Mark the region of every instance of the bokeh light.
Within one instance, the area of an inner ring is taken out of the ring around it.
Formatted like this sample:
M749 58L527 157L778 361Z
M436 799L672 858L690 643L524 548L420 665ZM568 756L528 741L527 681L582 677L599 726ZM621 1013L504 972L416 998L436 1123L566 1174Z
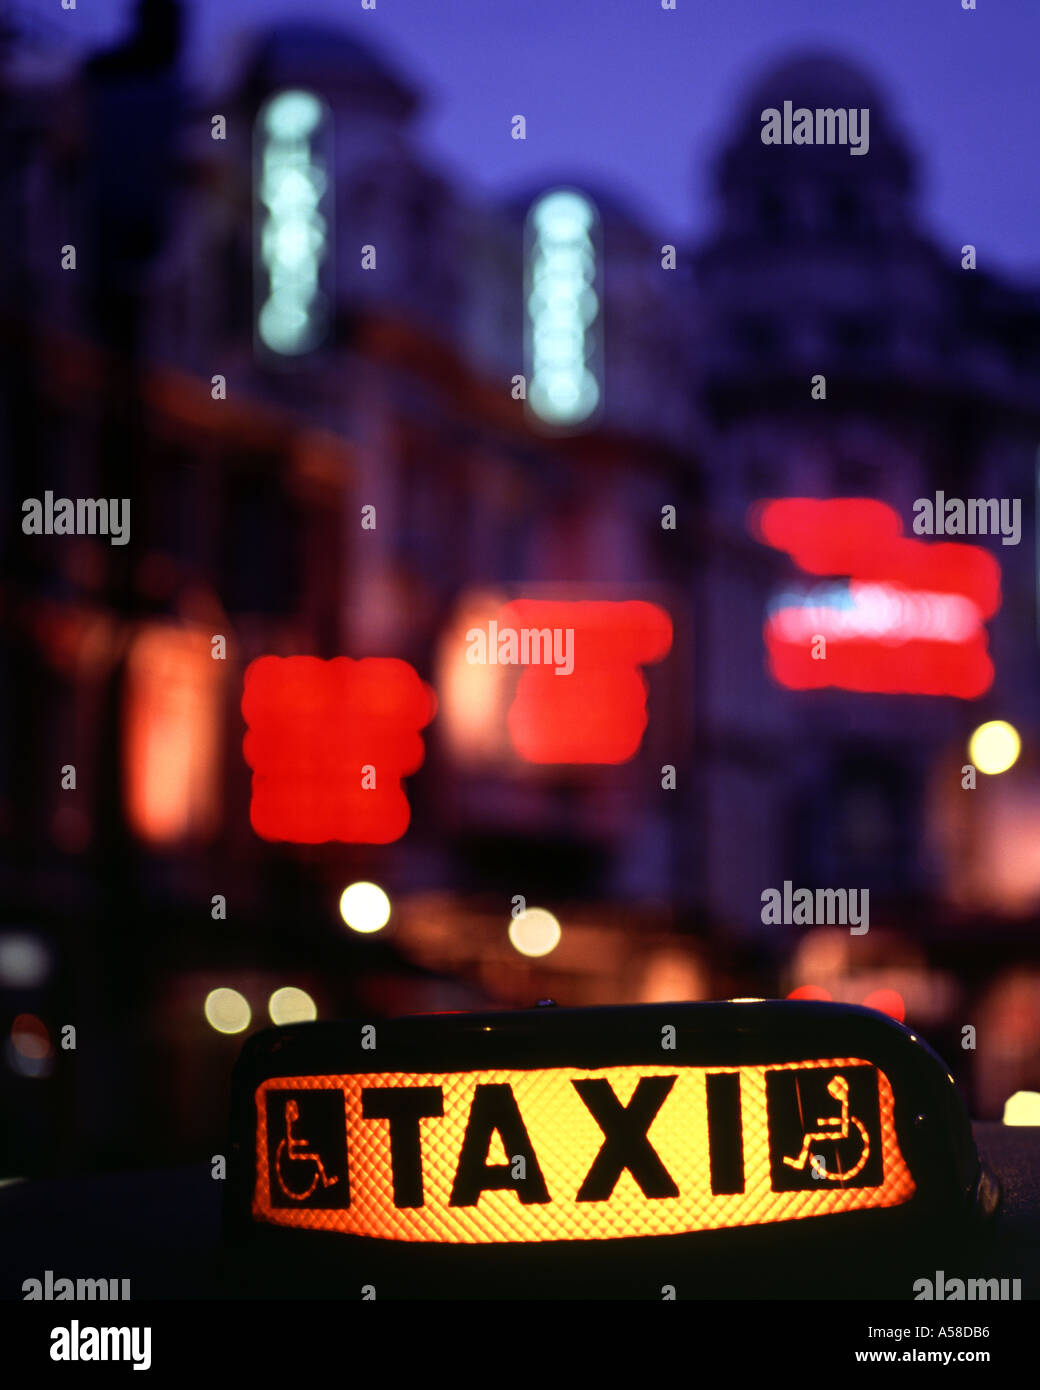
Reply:
M901 995L894 989L880 988L869 993L862 1001L863 1006L885 1013L900 1022L904 1021L906 1013L905 1003Z
M390 901L386 893L376 884L364 881L353 883L344 890L340 898L339 909L344 922L353 930L363 933L370 933L382 929L389 919L391 911Z
M265 109L264 119L267 130L274 138L284 141L295 141L304 139L310 135L322 120L322 106L313 94L300 90L288 90L280 93L270 101Z
M1005 721L995 720L980 725L972 734L969 744L969 756L971 761L980 772L990 775L1000 774L1008 770L1017 760L1021 747L1021 740L1015 728Z
M11 933L0 938L0 985L11 988L31 989L42 984L50 971L50 958L46 947L35 937L27 933Z
M250 1006L242 994L231 988L219 988L211 991L206 998L204 1008L205 1016L211 1027L220 1033L233 1034L244 1031L249 1025L251 1018Z
M1003 1121L1004 1125L1029 1126L1040 1126L1040 1092L1030 1091L1017 1091L1008 1098L1004 1106Z
M537 957L549 954L559 943L562 933L557 919L547 910L535 907L522 912L510 923L509 936L511 943L518 952L526 956Z
M647 1003L705 999L708 995L704 973L699 961L688 954L677 950L664 949L656 952L648 959L639 994L639 1001Z
M23 1057L30 1059L40 1059L48 1056L51 1050L51 1044L49 1032L45 1024L36 1016L29 1014L20 1014L14 1019L11 1029L11 1041L15 1050Z
M317 1009L314 1001L306 991L292 986L286 986L274 991L270 997L268 1008L271 1019L277 1025L282 1025L315 1020L317 1016Z

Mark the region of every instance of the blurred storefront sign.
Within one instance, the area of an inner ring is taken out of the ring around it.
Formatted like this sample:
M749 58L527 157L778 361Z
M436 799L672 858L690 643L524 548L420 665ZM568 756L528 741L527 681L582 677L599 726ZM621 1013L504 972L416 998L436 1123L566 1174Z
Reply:
M253 774L250 819L255 832L264 839L314 844L330 841L385 844L402 837L412 814L401 781L421 766L426 753L420 732L436 714L436 697L408 663L395 659L369 658L357 662L342 656L326 662L311 656L260 657L245 672L242 712L248 726L242 749Z
M439 676L444 692L444 715L449 743L456 755L471 763L499 761L514 756L534 764L615 764L628 761L638 750L648 723L647 688L641 667L664 660L672 645L672 620L661 606L638 600L617 602L519 597L502 603L497 595L473 593L462 601L439 648Z
M214 832L219 817L222 785L222 706L225 663L214 659L210 633L157 624L143 629L131 645L127 668L123 770L126 810L131 827L142 840L154 845L173 845L187 839L203 839Z
M992 686L994 672L984 623L1000 608L1000 565L985 549L960 543L929 544L904 537L898 513L880 501L863 498L828 499L790 498L757 503L750 515L750 530L762 543L787 552L800 570L810 575L848 576L847 580L782 594L772 605L763 631L772 675L778 684L797 690L835 687L847 690L976 698Z

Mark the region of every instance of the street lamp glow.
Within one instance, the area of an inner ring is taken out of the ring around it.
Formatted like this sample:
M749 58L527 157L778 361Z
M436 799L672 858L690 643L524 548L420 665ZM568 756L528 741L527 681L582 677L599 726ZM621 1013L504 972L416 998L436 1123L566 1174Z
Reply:
M1006 771L1017 761L1021 746L1020 738L1014 727L1005 721L998 720L985 723L978 727L972 735L969 744L969 755L973 764L984 774L996 775Z
M376 932L385 926L390 917L391 905L387 895L378 885L368 882L356 882L344 890L340 899L340 913L347 926L361 933Z
M539 957L549 954L559 943L562 933L557 919L547 910L535 907L520 913L510 924L509 937L512 945L519 953L531 957Z
M274 991L270 997L268 1006L271 1019L277 1025L283 1025L314 1020L317 1016L316 1005L307 992L296 987L286 986Z
M248 1002L242 994L232 988L219 988L212 991L207 995L204 1006L204 1014L210 1026L220 1033L233 1034L243 1031L250 1025L251 1011Z

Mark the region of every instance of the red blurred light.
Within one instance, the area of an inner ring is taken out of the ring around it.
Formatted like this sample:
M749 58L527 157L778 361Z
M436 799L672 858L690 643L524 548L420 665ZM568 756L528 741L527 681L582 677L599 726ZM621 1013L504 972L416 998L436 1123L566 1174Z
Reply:
M957 543L931 543L902 537L902 521L892 508L874 499L810 499L794 498L760 503L751 525L757 536L771 547L787 551L801 570L818 575L848 575L865 582L887 582L939 592L963 594L975 603L984 617L991 617L1000 605L1000 565L990 553L979 547Z
M508 716L509 734L517 754L531 763L622 763L635 755L648 722L646 707L647 685L639 667L661 660L672 647L672 622L661 607L641 601L615 602L516 600L500 611L499 628L573 630L573 671L559 675L553 665L527 666L522 671Z
M127 815L136 835L155 845L173 845L189 837L204 838L213 832L219 819L223 662L213 660L210 635L197 630L154 624L143 629L132 642L127 669L123 770Z
M45 1024L36 1016L29 1014L20 1014L14 1019L11 1029L11 1041L16 1051L26 1058L37 1060L47 1057L51 1051L51 1044L49 1032Z
M343 656L329 661L307 656L283 658L264 656L251 663L245 673L242 712L249 727L243 742L244 758L253 771L250 817L255 832L263 838L313 844L330 841L383 844L398 839L408 827L410 810L401 779L417 771L425 757L424 743L419 731L435 716L437 698L410 665L400 660L368 658L357 662Z
M832 687L861 692L944 695L973 700L989 689L994 675L984 636L965 644L910 641L893 649L865 639L846 642L828 639L826 660L813 660L809 644L795 644L775 638L767 629L766 638L771 673L779 684L791 689L802 690Z
M883 988L874 991L867 995L862 1002L863 1006L885 1013L900 1022L904 1021L906 1012L904 1000L898 992L892 989Z
M833 687L859 691L930 694L977 698L991 686L994 673L983 622L997 611L1001 600L999 563L980 547L954 543L931 544L903 537L901 520L892 508L874 499L790 499L756 503L749 520L750 530L764 543L787 552L800 569L813 575L849 576L849 597L853 606L888 604L894 616L871 634L842 632L848 610L833 609L831 632L825 611L814 610L820 617L818 632L827 639L825 658L814 657L812 640L799 631L798 609L782 609L768 619L764 631L771 672L779 684L794 689ZM941 596L955 596L964 602L945 615Z
M795 988L786 997L790 1000L808 1000L831 1001L833 997L829 991L822 987L813 985L804 985Z

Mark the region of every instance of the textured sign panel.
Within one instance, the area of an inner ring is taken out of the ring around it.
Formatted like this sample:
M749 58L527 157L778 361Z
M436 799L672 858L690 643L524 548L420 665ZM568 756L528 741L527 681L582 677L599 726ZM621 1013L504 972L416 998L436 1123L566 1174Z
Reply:
M849 1058L734 1068L630 1065L591 1070L576 1068L273 1078L257 1089L257 1174L252 1213L257 1221L405 1241L464 1243L594 1239L676 1234L902 1205L916 1189L896 1139L891 1085L884 1073L863 1060Z

